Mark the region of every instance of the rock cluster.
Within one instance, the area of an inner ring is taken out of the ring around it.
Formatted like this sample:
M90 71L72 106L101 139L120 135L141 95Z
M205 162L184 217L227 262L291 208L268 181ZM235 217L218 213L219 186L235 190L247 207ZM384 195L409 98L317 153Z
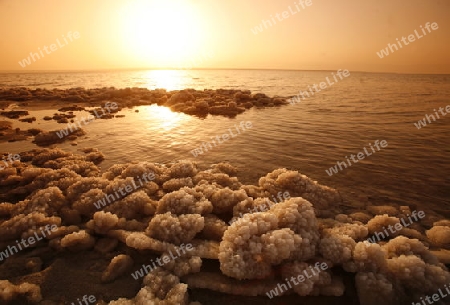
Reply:
M193 289L205 289L243 296L264 296L288 278L312 269L316 264L327 265L326 270L285 291L283 295L339 297L343 296L350 283L355 282L361 304L407 304L433 292L450 281L450 272L429 249L438 250L449 248L450 222L436 218L434 224L418 222L377 243L367 242L369 234L409 216L409 207L393 208L373 207L346 215L340 212L341 198L337 190L321 185L296 171L278 168L260 179L258 185L244 185L235 177L237 170L224 162L201 171L196 163L185 161L163 164L144 162L114 165L102 173L97 165L102 159L101 153L93 149L85 151L86 155L75 155L59 149L40 149L20 153L22 159L0 172L0 250L7 249L19 239L27 238L47 226L57 226L55 230L28 248L12 255L0 264L0 301L54 304L61 297L48 291L50 276L32 276L38 273L51 274L64 259L73 255L82 264L93 257L93 263L81 271L95 281L79 294L95 295L105 304L189 304L193 299L189 291ZM98 210L95 203L149 172L154 173L154 180ZM154 268L138 281L130 274L155 257L167 263ZM251 210L281 192L292 194L290 198L272 205L264 211ZM108 289L101 290L102 285L116 285L133 285L132 294ZM23 266L24 259L30 260L27 268L10 268L15 260ZM178 251L188 243L193 251L184 252ZM167 257L172 253L183 253L171 260Z
M249 108L256 107L274 107L289 104L284 97L269 97L262 93L253 94L248 90L206 89L202 91L191 89L168 91L161 89L149 90L145 88L131 88L117 89L112 87L110 88L97 88L93 89L75 88L63 90L57 89L50 90L44 89L13 88L7 89L0 89L0 101L12 101L19 102L32 100L35 101L57 101L70 102L75 105L68 107L64 107L59 111L78 111L84 109L78 103L87 106L94 106L101 107L101 103L105 101L110 101L115 102L122 107L127 107L156 104L169 107L174 111L182 112L193 115L204 117L209 114L214 115L221 115L229 117L233 117Z

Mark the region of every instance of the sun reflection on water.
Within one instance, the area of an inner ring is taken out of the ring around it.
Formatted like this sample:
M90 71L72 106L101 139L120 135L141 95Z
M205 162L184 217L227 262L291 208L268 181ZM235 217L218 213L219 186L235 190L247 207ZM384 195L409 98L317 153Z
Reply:
M187 87L186 79L186 71L182 70L150 70L145 73L144 77L147 79L147 88L163 88L169 91L183 89Z
M167 131L169 131L187 122L190 118L186 115L182 113L172 112L169 108L162 106L153 105L148 107L142 107L142 109L145 113L146 117L153 122L157 123L159 127Z

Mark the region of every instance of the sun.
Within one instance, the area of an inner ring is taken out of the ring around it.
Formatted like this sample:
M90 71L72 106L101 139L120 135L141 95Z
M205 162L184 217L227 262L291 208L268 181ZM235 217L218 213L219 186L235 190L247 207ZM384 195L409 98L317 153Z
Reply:
M122 22L122 39L129 54L134 60L139 59L143 64L161 68L168 67L175 67L183 66L188 59L194 56L201 46L202 28L199 21L199 15L191 1L192 0L130 0L120 13Z

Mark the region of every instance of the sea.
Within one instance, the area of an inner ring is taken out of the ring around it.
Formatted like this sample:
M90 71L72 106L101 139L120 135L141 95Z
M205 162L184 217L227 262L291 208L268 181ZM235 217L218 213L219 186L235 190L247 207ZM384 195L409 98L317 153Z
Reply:
M116 163L147 161L164 163L186 160L196 161L201 168L220 162L229 162L239 170L238 178L245 184L257 184L259 178L278 168L296 170L322 184L338 189L349 207L363 206L368 203L379 205L408 205L414 208L426 207L440 213L450 212L450 116L445 109L450 103L450 75L381 74L349 71L348 77L337 77L338 71L220 70L123 70L107 71L0 73L0 88L23 87L31 88L64 89L77 87L92 88L113 87L117 88L136 87L172 90L191 88L199 90L210 89L241 89L270 96L291 97L302 91L310 91L295 103L275 108L251 109L233 118L214 116L203 118L172 112L167 108L154 105L121 110L125 117L109 120L97 120L83 127L88 136L77 139L76 147L67 142L57 146L80 154L81 149L89 147L98 148L106 157L100 165L103 170ZM56 113L54 109L30 111L38 120L30 124L12 120L14 127L50 130L62 128L61 124L41 120L44 116ZM191 151L238 127L241 122L251 122L252 127L196 156ZM0 143L1 151L16 153L38 147L28 141ZM352 154L356 156L365 149L373 153L356 162L348 162ZM347 165L330 176L329 169L346 160ZM386 142L387 146L378 150L374 145L377 140ZM418 128L418 122L427 118L432 118ZM441 106L445 115L438 111Z

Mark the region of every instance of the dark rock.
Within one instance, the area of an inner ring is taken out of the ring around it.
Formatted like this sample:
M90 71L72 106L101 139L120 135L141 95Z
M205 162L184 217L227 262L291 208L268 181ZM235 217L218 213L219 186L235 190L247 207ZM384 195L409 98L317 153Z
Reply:
M17 119L21 116L25 116L30 114L29 113L28 111L4 111L0 113L0 115L7 117L11 119Z
M7 121L0 121L0 130L8 130L12 129L12 123Z
M69 122L67 118L64 117L59 119L58 118L57 123L59 123L64 124Z
M57 110L60 112L65 112L70 111L68 112L75 111L84 111L85 109L85 108L77 106L78 105L75 105L71 106L63 107Z
M36 118L34 117L29 117L31 118L27 118L19 119L19 121L24 122L33 123L31 122L36 121Z
M63 130L52 131L48 132L44 131L38 134L34 137L34 143L39 146L48 146L52 144L62 143L63 142L67 140L71 140L72 141L76 139L78 138L76 137L82 136L86 134L83 129L78 129L73 132L67 135L66 135L61 131Z
M42 132L42 130L34 128L30 129L29 128L27 132L32 135L34 136Z

